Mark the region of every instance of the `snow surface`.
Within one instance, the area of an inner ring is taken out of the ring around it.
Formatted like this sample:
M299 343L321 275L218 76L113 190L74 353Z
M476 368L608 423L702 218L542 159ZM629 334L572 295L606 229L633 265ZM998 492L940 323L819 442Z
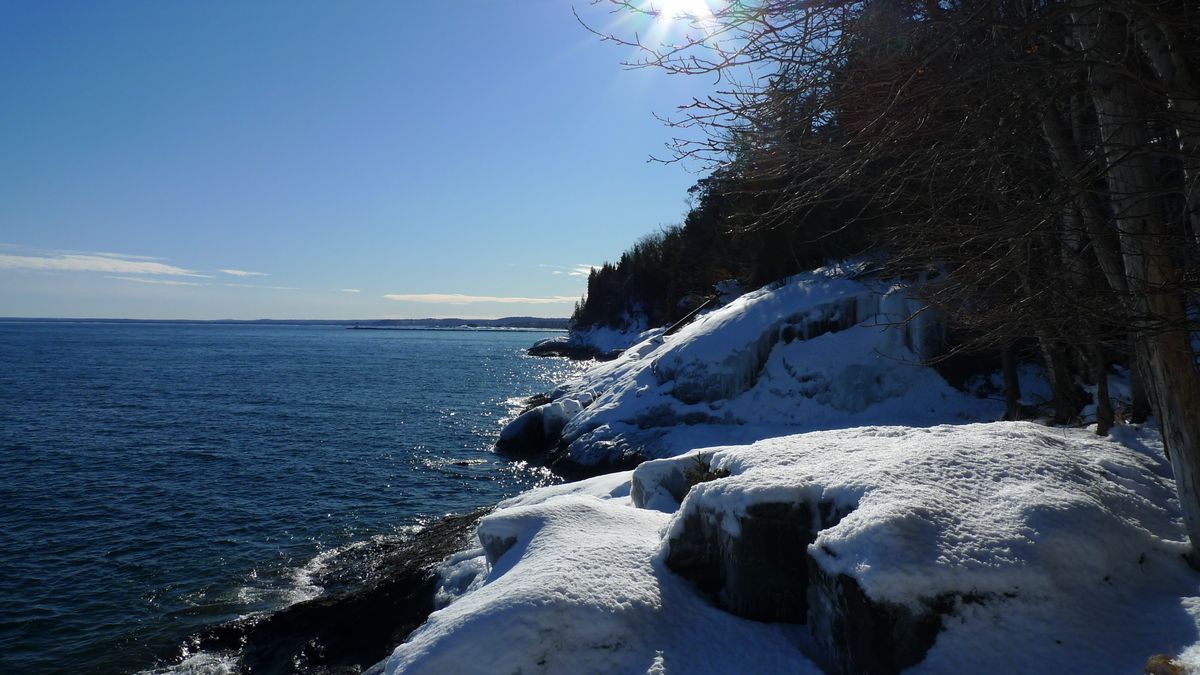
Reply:
M800 655L795 644L803 627L763 624L735 617L709 604L685 581L667 570L656 557L668 515L585 494L558 494L539 502L505 508L485 518L480 527L481 538L515 539L491 564L482 586L438 612L387 660L386 673L819 673L818 669Z
M904 290L853 276L857 268L841 266L802 274L750 293L700 317L670 337L653 330L611 362L599 364L556 388L550 397L580 401L579 411L563 424L562 415L555 413L571 459L587 466L619 461L630 455L648 458L668 457L690 448L697 434L721 442L748 442L765 436L748 436L745 429L773 428L774 434L872 424L927 425L996 419L1004 412L1000 401L981 399L950 387L933 369L919 364L922 358L937 354L942 336L939 318L905 295Z
M605 326L595 326L577 330L573 329L570 333L569 340L574 343L589 346L602 354L625 349L664 332L662 328L647 329L643 320L631 320L627 329L618 329Z
M1166 459L1130 449L1083 431L1048 428L1029 423L995 423L925 428L875 427L822 432L765 440L752 445L702 450L712 468L730 471L730 478L698 484L686 497L682 513L702 512L734 524L750 504L765 502L832 502L840 512L852 511L836 525L819 533L811 552L827 572L852 575L872 599L909 604L947 592L985 594L1049 594L1069 583L1089 583L1145 565L1151 556L1177 558L1187 550L1174 501L1174 486ZM691 456L645 463L634 472L639 484L653 486L663 472L673 473L696 463Z
M1187 544L1168 466L1155 430L1115 426L1108 437L1027 423L979 422L998 418L1003 402L964 395L917 361L940 347L939 321L895 288L873 287L841 269L825 269L749 293L668 336L652 332L612 362L602 363L555 389L542 422L561 431L574 461L597 464L631 453L657 459L629 471L529 491L500 504L479 526L477 547L453 556L442 566L436 613L380 666L386 673L820 673L800 649L813 644L805 626L748 621L725 611L664 565L672 537L692 514L711 519L732 536L752 504L833 501L845 516L819 533L807 552L824 571L852 575L870 599L915 606L949 598L951 610L934 645L914 673L1137 673L1152 654L1165 653L1200 673L1200 577L1181 561ZM698 457L730 475L689 488L686 476ZM1023 392L1044 390L1043 383L1022 381Z
M486 672L491 673L636 672L683 673L820 672L800 651L806 627L748 621L722 611L662 564L670 535L690 512L706 513L736 530L738 516L754 503L830 499L850 511L839 523L819 533L809 551L827 571L853 575L871 599L914 604L930 598L967 594L983 602L957 603L926 659L910 671L934 673L1138 672L1152 653L1178 654L1186 665L1200 667L1200 580L1181 560L1185 539L1168 469L1154 433L1119 427L1106 439L1082 430L1054 429L1027 423L993 423L925 428L869 427L791 435L746 445L709 448L578 483L536 489L505 502L479 525L481 548L464 554L475 570L471 590L438 612L386 661L386 673ZM676 471L693 464L697 454L732 475L694 486L679 506L661 485ZM635 507L629 496L634 483L640 498L668 511ZM461 574L462 560L451 560L442 575Z

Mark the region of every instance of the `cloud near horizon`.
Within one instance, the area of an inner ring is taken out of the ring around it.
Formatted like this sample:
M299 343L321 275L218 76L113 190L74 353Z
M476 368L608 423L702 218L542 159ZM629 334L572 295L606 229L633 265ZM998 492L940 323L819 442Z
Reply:
M240 288L267 289L272 290L303 290L298 287L282 286L241 283L229 283L225 282L218 285L225 287Z
M258 272L235 269L219 269L219 271L225 274L240 277L268 276L267 273Z
M126 254L102 251L92 251L72 250L69 249L65 250L57 250L48 252L61 255L75 255L96 256L108 258L114 258L131 260L159 261L164 259L163 257ZM13 247L17 249L22 247Z
M102 254L66 254L50 256L0 254L0 269L15 270L19 269L30 270L79 272L100 272L118 274L135 274L181 276L207 278L210 276L187 269L149 260L143 257L131 258Z
M446 294L432 293L430 294L389 294L382 296L386 299L401 302L460 304L493 303L514 304L531 304L535 305L548 304L565 304L574 303L578 298L571 296L532 297L484 296L457 294Z
M150 284L176 286L200 286L207 285L201 283L175 280L165 279L159 279L140 277L131 277L106 275L106 278L117 280L127 281L146 284Z
M293 291L302 289L297 287L281 286L274 286L240 283L211 283L184 281L169 279L162 279L151 277L136 277L112 275L105 275L105 278L117 280L147 284L174 286L207 287L220 287L247 288L265 290L282 290Z

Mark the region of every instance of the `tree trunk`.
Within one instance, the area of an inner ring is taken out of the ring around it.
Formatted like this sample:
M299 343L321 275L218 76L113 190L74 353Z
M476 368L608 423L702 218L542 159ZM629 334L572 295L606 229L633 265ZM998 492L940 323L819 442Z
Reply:
M1119 294L1125 294L1127 287L1116 234L1107 223L1102 208L1094 194L1082 184L1083 171L1077 158L1074 144L1055 109L1051 107L1044 114L1042 120L1042 130L1059 173L1063 175L1075 206L1077 208L1098 264L1111 289Z
M1200 377L1191 345L1185 308L1165 222L1158 205L1145 132L1146 121L1138 91L1116 69L1097 59L1090 67L1090 84L1107 167L1108 186L1120 240L1127 280L1134 304L1135 353L1158 418L1163 439L1168 449L1187 532L1193 545L1188 561L1200 569L1197 545L1200 541ZM1073 16L1083 46L1103 57L1120 58L1125 33L1123 24L1115 15L1093 13Z
M1196 543L1200 541L1200 495L1197 491L1200 486L1200 446L1200 378L1196 371L1195 356L1189 343L1188 334L1183 331L1171 331L1143 337L1139 346L1140 360L1149 377L1164 444L1168 450L1187 529L1193 547L1189 557L1194 567L1200 568L1200 559L1197 555Z
M1021 395L1017 360L1013 344L1009 342L1004 345L1001 352L1002 372L1004 382L1006 402L1006 409L1003 419L1007 421L1020 420L1022 416L1020 401Z
M1089 350L1096 390L1096 434L1105 436L1114 424L1114 413L1109 393L1108 380L1108 363L1106 354L1102 345L1097 342L1093 342Z
M1184 45L1180 43L1180 37L1167 25L1156 19L1140 19L1134 35L1148 58L1165 91L1171 115L1168 121L1174 128L1182 157L1186 211L1186 221L1190 224L1194 240L1200 244L1200 90L1190 65L1186 62Z
M1131 339L1130 348L1131 408L1129 414L1129 422L1136 424L1144 423L1151 414L1152 410L1145 384L1145 376L1138 362L1136 343Z
M1055 424L1070 424L1080 409L1074 391L1074 385L1066 352L1062 345L1044 335L1039 335L1039 342L1050 382L1053 401L1053 412L1052 419Z

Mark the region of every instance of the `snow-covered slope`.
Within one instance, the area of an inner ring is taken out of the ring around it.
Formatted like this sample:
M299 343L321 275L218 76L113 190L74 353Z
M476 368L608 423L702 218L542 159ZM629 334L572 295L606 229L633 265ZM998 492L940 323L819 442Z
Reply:
M641 459L675 455L705 438L708 443L745 442L783 433L869 424L921 425L994 419L1002 412L996 402L982 400L951 388L933 369L919 364L922 358L936 355L941 347L941 325L936 316L905 296L902 290L855 278L856 267L838 266L799 275L745 295L701 317L669 337L656 332L624 351L616 360L596 366L558 387L550 396L560 405L532 412L506 430L502 446L507 451L521 451L518 430L542 424L548 433L525 442L533 453L556 445L571 463L584 466L622 465Z
M670 335L655 334L552 391L551 400L507 425L500 445L563 454L575 464L600 467L649 458L636 469L528 492L503 503L480 523L477 548L452 557L442 568L441 609L380 667L390 673L738 673L874 672L961 673L1139 673L1150 656L1164 653L1200 673L1200 577L1181 560L1186 544L1170 472L1155 431L1118 426L1104 439L1085 431L997 421L1001 404L959 392L918 361L941 348L939 322L896 288L876 287L838 267L820 270L747 294Z
M486 518L479 528L480 549L460 557L445 573L464 594L440 611L387 661L387 672L574 673L608 672L641 673L820 672L807 654L828 660L829 645L819 627L838 621L837 596L815 586L809 590L806 624L752 622L728 612L730 588L706 595L679 573L674 550L700 522L709 523L728 547L764 526L749 515L764 506L831 504L837 523L817 528L804 560L779 560L772 564L815 566L796 581L816 585L815 579L851 579L874 607L904 607L937 620L933 646L911 672L950 673L1138 672L1152 653L1183 654L1182 661L1200 666L1200 578L1179 559L1185 540L1160 446L1131 428L1119 427L1110 438L1020 422L922 428L874 427L791 435L749 445L702 449L678 458L649 462L635 470L525 493ZM701 462L718 478L688 488L687 476Z

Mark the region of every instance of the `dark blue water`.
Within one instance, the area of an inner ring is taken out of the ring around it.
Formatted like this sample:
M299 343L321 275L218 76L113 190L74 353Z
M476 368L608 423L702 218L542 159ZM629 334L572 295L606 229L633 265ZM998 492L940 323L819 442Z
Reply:
M522 349L546 334L525 332L359 331L333 327L197 325L0 323L0 672L127 672L147 667L189 633L217 621L278 607L322 592L322 562L355 542L401 535L424 518L478 507L550 478L537 470L502 460L488 451L503 420L515 413L518 398L546 389L572 366L561 360L524 357Z

